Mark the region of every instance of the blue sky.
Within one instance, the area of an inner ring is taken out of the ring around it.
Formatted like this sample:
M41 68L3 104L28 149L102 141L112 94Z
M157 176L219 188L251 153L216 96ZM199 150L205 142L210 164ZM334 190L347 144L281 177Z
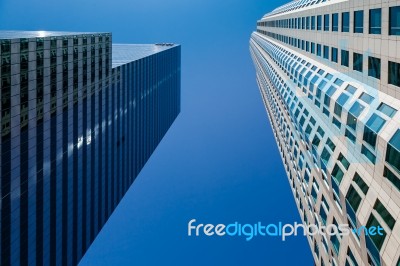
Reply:
M182 44L182 112L80 263L81 266L92 265L313 265L313 260L305 237L293 237L284 242L274 237L257 238L247 242L242 238L226 237L187 237L187 222L194 218L203 223L255 223L260 221L266 224L279 222L290 223L299 222L299 215L284 171L255 80L255 72L250 58L248 44L250 35L256 26L256 19L286 1L234 0L227 1L203 0L172 0L168 1L152 0L116 0L110 1L94 0L78 1L30 0L1 0L0 5L0 29L16 30L108 31L113 33L113 42L118 43L145 43L172 42Z

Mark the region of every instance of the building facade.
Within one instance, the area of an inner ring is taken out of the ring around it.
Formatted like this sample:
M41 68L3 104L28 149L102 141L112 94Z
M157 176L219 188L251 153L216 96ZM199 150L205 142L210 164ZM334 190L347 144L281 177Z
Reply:
M379 226L383 228L380 234L352 233L348 235L332 234L307 236L316 265L400 265L400 141L400 1L364 0L298 0L289 3L267 14L257 22L257 30L251 35L250 50L256 70L257 81L300 215L304 224L321 226L348 224L351 229Z
M0 96L1 126L0 151L1 203L0 220L1 244L0 265L76 265L101 229L179 113L180 109L180 46L171 44L147 45L112 45L111 33L20 32L0 32L1 84Z

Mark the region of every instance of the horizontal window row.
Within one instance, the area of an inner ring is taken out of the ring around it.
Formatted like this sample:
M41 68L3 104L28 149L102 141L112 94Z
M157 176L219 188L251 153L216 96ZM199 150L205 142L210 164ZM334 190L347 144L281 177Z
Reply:
M261 21L257 23L257 26L271 27L292 29L296 29L339 32L350 32L351 29L353 33L364 33L364 25L365 27L364 18L364 10L358 10L353 12L352 11L353 19L353 23L351 26L350 12L346 12L303 17L275 20ZM369 34L382 34L382 8L368 9L368 21L367 28ZM395 6L393 7L389 7L389 24L388 35L400 35L400 6ZM339 16L341 17L341 21L339 21Z
M282 13L288 12L315 5L317 4L326 2L328 0L305 0L301 1L293 1L276 9L267 15L274 15Z
M294 47L316 55L322 57L335 63L339 63L339 56L340 58L340 64L346 67L350 67L350 56L349 51L342 49L339 54L338 48L324 45L299 39L265 31L261 30L256 30L260 33ZM400 63L388 61L388 84L400 87ZM372 56L368 56L367 72L368 76L378 79L381 79L381 59ZM352 70L359 72L363 72L363 61L364 55L354 52L353 55Z

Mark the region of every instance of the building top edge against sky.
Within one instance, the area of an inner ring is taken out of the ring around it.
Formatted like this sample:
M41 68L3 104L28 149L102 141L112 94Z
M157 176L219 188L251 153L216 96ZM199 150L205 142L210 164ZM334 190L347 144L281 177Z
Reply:
M74 32L52 31L5 31L1 30L0 33L0 39L11 39L32 38L37 38L54 37L58 37L75 35L79 36L84 35L93 35L93 34L97 35L101 34L110 35L112 34L108 32Z
M104 36L109 37L108 41L112 46L112 67L114 68L146 57L166 50L180 45L169 43L145 44L113 44L111 39L113 34L109 32L74 32L52 31L0 31L0 40L7 40L14 41L22 39L34 39L30 41L36 41L37 38L56 38L87 37Z
M346 0L296 0L279 7L270 12L265 15L264 15L263 19L274 16L275 15L281 15L293 13L311 9L313 8L317 8L328 5L348 1Z
M164 51L173 47L180 46L170 43L162 43L158 44L112 44L112 68L116 67L148 56L154 54Z

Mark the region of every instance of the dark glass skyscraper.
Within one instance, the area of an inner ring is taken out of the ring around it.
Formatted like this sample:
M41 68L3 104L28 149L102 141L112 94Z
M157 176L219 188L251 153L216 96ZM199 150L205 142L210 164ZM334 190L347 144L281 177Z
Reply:
M77 264L175 119L180 111L180 46L171 44L145 45L112 45L111 33L20 32L0 32L1 84L1 127L0 150L1 203L0 220L1 244L0 265L73 265Z

